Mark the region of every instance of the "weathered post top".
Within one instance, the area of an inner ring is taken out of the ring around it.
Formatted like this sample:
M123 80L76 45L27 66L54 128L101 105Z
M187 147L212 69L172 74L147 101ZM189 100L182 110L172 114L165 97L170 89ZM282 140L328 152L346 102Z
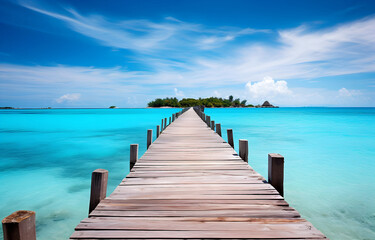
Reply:
M269 155L268 153L268 182L279 192L281 196L284 196L284 158L282 155L274 153L270 153Z
M94 210L101 200L103 200L106 196L107 189L108 175L108 171L104 169L96 169L96 170L92 172L91 189L90 198L89 209L89 213L90 213Z
M31 211L21 210L15 212L8 216L3 219L2 222L4 240L36 240L35 214L35 212Z

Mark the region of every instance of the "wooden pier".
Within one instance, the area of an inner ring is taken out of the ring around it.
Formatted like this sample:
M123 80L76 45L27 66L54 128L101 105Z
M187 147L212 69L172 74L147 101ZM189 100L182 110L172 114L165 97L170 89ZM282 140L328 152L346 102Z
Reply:
M230 145L226 142L201 119L195 111L191 108L170 124L150 146L146 152L135 164L130 173L110 195L99 203L95 209L76 228L70 239L325 239L324 235L316 229L307 221L301 218L299 213L288 205L281 195L243 160L238 155Z
M132 170L109 197L105 197L108 171L99 169L93 173L90 209L88 218L83 219L72 234L70 239L326 239L326 237L309 222L301 218L299 213L283 199L283 156L276 154L269 154L269 177L268 182L248 165L247 140L241 143L240 156L235 152L231 145L221 138L221 124L215 124L206 118L205 114L190 108L182 114L174 114L167 127L166 118L158 129L162 131L154 142L147 141L148 149L140 159L133 151L138 151L138 145L134 146L131 154ZM148 131L148 138L153 134ZM229 134L233 133L230 129Z

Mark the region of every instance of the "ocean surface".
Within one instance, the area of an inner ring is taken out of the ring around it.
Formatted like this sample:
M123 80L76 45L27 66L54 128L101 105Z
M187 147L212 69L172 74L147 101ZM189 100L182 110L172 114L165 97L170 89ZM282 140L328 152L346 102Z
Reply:
M146 133L148 128L155 130L161 118L170 116L177 109L42 109L40 110L0 110L0 219L17 210L34 210L37 214L37 230L38 240L68 239L75 226L88 214L89 195L91 172L99 167L109 170L108 195L129 172L129 144L140 143L139 155L146 151ZM210 115L212 120L222 124L223 138L226 139L226 128L233 128L236 150L238 150L238 139L249 139L249 164L257 171L267 178L267 153L281 153L285 158L285 199L306 218L331 239L375 239L375 108L280 108L278 109L206 109L206 114Z

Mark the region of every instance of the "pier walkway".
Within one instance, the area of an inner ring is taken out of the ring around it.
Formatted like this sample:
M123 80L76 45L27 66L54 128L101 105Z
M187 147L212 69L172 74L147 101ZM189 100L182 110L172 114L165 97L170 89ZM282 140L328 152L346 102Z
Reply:
M191 107L169 125L151 145L144 155L137 161L130 173L110 195L101 201L86 219L82 220L73 233L70 239L326 239L324 235L305 220L301 218L299 213L289 205L279 193L245 162L238 155L230 145L226 142L205 123Z

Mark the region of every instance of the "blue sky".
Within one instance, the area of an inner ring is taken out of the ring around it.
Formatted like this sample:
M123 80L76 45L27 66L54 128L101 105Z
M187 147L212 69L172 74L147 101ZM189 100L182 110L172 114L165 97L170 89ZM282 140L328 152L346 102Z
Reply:
M27 107L107 107L111 105L122 107L143 107L151 100L158 97L225 97L233 95L254 104L262 103L265 99L279 106L375 106L375 1L238 1L234 0L198 1L135 1L22 1L0 0L0 106Z

